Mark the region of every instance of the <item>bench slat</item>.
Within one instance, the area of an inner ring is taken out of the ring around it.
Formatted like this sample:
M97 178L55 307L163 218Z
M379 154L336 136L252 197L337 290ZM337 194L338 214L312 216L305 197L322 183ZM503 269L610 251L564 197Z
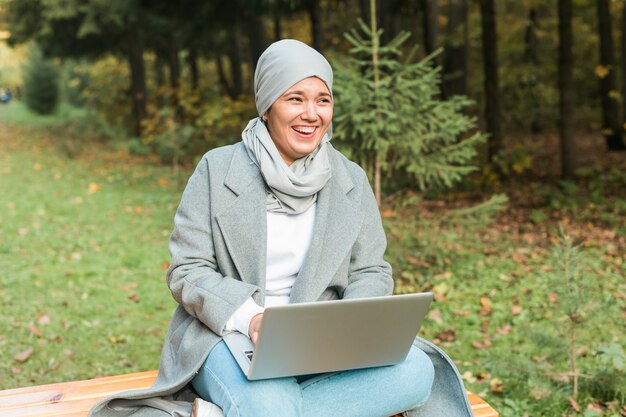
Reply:
M13 389L0 391L0 417L84 417L95 402L109 395L123 391L147 388L151 386L157 374L157 370L137 373L98 378L82 381L75 381ZM497 417L500 415L477 395L468 392L468 397L475 417Z

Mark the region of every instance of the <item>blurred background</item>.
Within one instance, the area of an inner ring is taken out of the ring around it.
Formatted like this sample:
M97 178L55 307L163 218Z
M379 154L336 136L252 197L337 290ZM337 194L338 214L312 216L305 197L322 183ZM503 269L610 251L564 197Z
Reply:
M211 148L237 142L248 120L255 116L253 77L256 61L267 45L281 38L297 38L324 53L335 70L334 146L365 167L374 187L389 240L388 260L393 264L397 292L434 291L437 300L421 335L443 346L457 362L469 388L493 403L503 416L626 416L626 139L626 4L621 0L155 0L0 0L0 352L0 389L154 369L174 303L162 279L169 260L167 241L181 191L197 160Z

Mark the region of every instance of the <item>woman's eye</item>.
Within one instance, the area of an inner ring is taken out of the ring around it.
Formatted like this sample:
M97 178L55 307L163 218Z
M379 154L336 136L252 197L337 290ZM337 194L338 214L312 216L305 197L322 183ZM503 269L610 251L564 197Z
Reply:
M287 100L292 101L298 102L302 101L301 98L297 97L292 97Z

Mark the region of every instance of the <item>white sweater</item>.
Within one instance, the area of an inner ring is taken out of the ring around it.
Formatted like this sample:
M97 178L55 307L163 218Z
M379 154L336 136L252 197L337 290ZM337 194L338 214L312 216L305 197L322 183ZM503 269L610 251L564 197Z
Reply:
M311 242L314 226L316 206L314 203L307 211L296 215L278 214L267 212L267 251L266 274L266 289L265 306L258 306L250 296L245 303L236 310L227 323L225 329L229 331L236 330L247 335L250 321L252 317L264 311L264 307L288 304L292 287L303 264Z

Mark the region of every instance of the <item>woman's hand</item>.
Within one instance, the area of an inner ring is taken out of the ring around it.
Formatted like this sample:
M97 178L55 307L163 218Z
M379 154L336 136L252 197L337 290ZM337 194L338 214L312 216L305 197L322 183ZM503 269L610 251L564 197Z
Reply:
M256 343L258 338L258 335L260 328L263 316L263 313L259 313L252 317L250 321L248 334L254 346L256 347Z

